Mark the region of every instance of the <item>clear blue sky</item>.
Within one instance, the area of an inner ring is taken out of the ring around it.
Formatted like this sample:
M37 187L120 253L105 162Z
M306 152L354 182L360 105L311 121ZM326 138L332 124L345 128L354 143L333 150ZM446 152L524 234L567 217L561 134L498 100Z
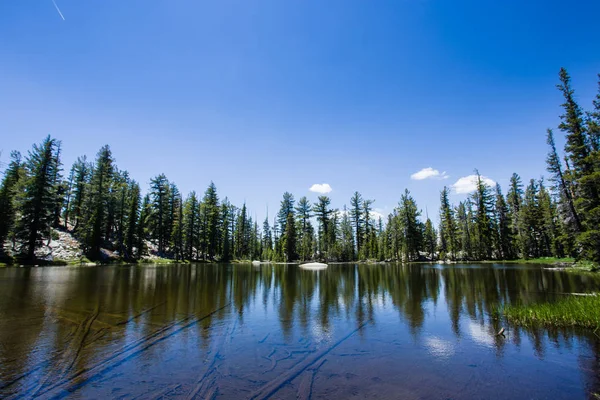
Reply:
M238 0L234 1L160 0L56 0L63 19L51 0L1 0L0 7L0 147L4 163L11 148L25 152L48 133L63 141L65 170L79 154L93 158L101 145L110 144L118 166L146 186L151 177L163 172L186 194L194 189L201 193L213 179L221 197L226 195L239 206L244 200L261 221L268 203L272 216L285 190L315 200L318 195L308 190L315 183L328 183L334 190L329 194L335 207L343 206L355 190L376 201L375 205L385 215L396 205L404 188L410 189L422 209L437 215L439 190L478 170L484 175L505 185L513 171L519 173L525 180L545 174L545 128L557 126L561 97L555 87L560 66L569 68L580 103L588 108L596 91L597 74L600 70L599 1L586 1L334 0ZM428 166L450 176L446 179L411 180L411 175ZM454 194L453 201L463 200L465 194Z

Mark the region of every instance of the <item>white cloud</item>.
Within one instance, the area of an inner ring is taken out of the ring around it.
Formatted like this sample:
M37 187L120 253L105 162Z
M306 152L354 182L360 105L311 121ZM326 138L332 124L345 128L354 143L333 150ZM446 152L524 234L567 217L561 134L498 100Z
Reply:
M437 179L446 179L450 176L445 172L440 172L439 170L431 168L432 167L427 167L411 175L411 179L414 180Z
M326 183L322 183L324 184L314 184L308 189L312 192L323 194L326 194L331 192L332 190L331 186Z
M380 217L385 225L387 218L388 217L381 212L376 210L379 210L384 211L380 209L371 210L371 211L369 216L370 220L374 221L377 225L378 221ZM343 209L339 209L337 212L338 217L341 218L343 217L345 213L349 215L349 210L344 211Z
M462 177L455 182L452 187L457 194L467 194L472 192L476 190L477 180L477 175L471 175L464 177ZM496 182L486 176L481 176L482 181L487 185L491 187L495 186Z

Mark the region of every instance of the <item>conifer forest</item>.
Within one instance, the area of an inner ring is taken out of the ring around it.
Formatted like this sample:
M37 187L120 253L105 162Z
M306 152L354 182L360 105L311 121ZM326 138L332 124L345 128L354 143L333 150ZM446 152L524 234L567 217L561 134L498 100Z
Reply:
M75 237L89 260L118 259L133 262L151 253L164 258L195 261L269 260L286 262L311 260L340 261L512 260L545 257L569 257L600 262L600 89L592 105L578 105L568 72L561 68L557 87L562 97L560 124L546 132L547 172L545 179L526 179L514 173L507 188L488 186L476 169L476 190L463 201L452 205L449 187L444 187L439 194L439 218L426 218L408 190L400 194L397 207L385 218L373 219L373 201L367 195L356 192L341 209L333 209L329 196L320 196L316 202L284 192L277 214L262 221L253 220L245 204L232 204L211 181L203 192L181 193L171 179L162 173L150 178L149 192L144 193L138 180L148 177L133 177L116 165L115 156L108 145L101 148L93 160L81 155L72 166L64 166L61 161L62 142L57 138L48 136L25 153L14 150L5 164L0 191L0 238L2 258L34 261L57 230L67 232ZM563 150L556 145L556 137L565 142Z

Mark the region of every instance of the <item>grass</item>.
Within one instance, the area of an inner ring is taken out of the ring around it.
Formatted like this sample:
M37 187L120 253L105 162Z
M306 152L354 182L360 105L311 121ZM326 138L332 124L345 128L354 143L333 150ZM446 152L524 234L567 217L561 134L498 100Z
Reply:
M494 261L501 263L509 263L530 264L571 264L575 263L575 258L566 258L544 257L540 257L542 258L528 259L509 260L503 261Z
M524 326L541 325L552 327L571 327L600 328L600 296L596 295L582 296L577 296L571 295L555 302L526 305L509 305L504 307L501 311L509 322Z
M161 258L144 258L140 260L139 261L140 264L168 264L181 263L173 259Z

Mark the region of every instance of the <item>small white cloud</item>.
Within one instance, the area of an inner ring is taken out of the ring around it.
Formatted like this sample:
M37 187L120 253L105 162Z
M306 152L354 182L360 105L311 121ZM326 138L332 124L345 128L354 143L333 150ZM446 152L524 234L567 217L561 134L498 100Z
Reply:
M446 179L450 176L445 172L440 172L439 170L431 168L432 167L427 167L411 175L411 179L414 180L437 179Z
M383 213L384 212L380 209L375 209L370 211L369 219L377 224L379 219L380 217L384 223L386 222L387 218ZM342 218L345 214L349 215L349 210L343 211L345 210L341 209L337 211L338 218Z
M383 214L380 212L376 210L373 210L370 217L377 222L379 219L380 218L385 222L387 217Z
M467 194L472 192L476 190L477 186L477 175L471 175L464 177L462 177L455 182L452 187L457 194ZM491 187L495 186L496 182L486 176L481 176L483 183Z
M326 183L322 183L324 184L314 184L308 189L312 192L323 194L326 194L331 192L332 190L331 186Z

